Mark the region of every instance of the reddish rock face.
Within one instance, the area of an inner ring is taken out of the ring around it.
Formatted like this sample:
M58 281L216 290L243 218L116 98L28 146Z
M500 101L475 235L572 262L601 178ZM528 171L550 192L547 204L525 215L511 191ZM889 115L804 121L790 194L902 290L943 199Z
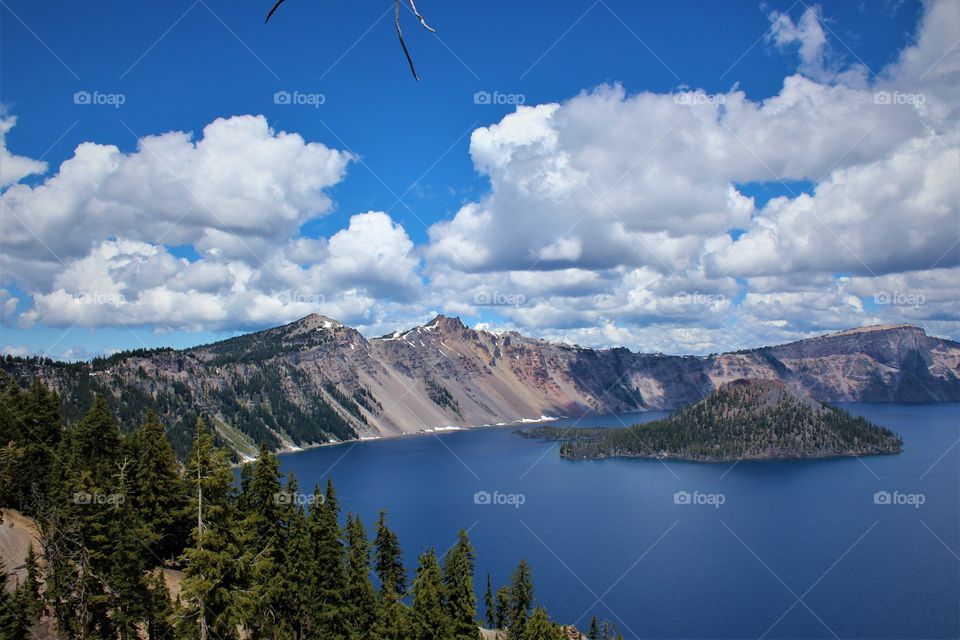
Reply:
M210 414L230 445L240 450L267 436L278 446L295 446L351 437L400 434L451 426L496 424L550 416L676 408L699 400L723 384L746 378L772 380L819 401L960 401L960 344L927 336L922 329L906 324L855 329L789 344L705 357L635 353L623 348L598 350L528 338L514 332L495 333L467 328L459 318L438 316L425 325L371 340L331 318L313 315L287 325L183 351L163 350L124 354L93 366L5 362L2 368L22 378L41 378L63 395L66 411L83 408L91 391L112 395L121 418L138 421L145 405L176 406Z

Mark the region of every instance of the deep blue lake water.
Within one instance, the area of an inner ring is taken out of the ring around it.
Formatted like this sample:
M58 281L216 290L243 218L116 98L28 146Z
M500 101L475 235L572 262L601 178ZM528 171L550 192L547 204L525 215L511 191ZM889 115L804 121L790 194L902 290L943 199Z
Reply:
M898 432L906 442L902 455L813 461L781 461L705 464L633 459L571 462L559 459L557 444L521 438L510 428L488 428L346 444L281 455L282 471L294 470L304 490L332 476L344 509L359 513L370 529L382 507L405 548L408 570L412 575L418 552L432 545L442 554L454 542L459 528L467 528L478 553L477 588L481 601L487 572L496 586L505 583L520 557L532 564L537 600L559 621L587 627L591 614L614 621L625 638L960 638L960 404L893 405L853 404L844 407ZM665 415L653 412L618 417L629 424ZM596 417L580 424L620 426L616 417ZM476 492L491 493L491 503L476 504Z

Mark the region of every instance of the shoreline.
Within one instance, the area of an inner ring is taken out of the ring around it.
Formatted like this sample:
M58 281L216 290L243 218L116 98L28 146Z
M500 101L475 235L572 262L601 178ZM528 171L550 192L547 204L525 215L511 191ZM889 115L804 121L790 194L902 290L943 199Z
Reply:
M837 452L820 455L780 455L762 456L756 455L736 457L732 456L716 457L705 457L685 456L677 454L660 455L652 454L609 454L578 457L560 454L561 459L573 461L590 461L610 459L635 459L705 463L757 462L826 460L874 456L898 455L904 452L902 448L895 450L887 451ZM561 442L558 440L543 440L553 442Z
M522 418L509 422L492 423L480 425L458 426L449 425L409 432L372 436L359 436L354 439L305 444L300 446L285 446L272 452L278 456L299 453L318 448L339 446L347 444L357 444L382 440L391 440L415 436L435 435L484 429L504 428L547 423L567 418L569 416L542 416L538 418ZM253 462L256 458L250 458L231 465L238 467Z

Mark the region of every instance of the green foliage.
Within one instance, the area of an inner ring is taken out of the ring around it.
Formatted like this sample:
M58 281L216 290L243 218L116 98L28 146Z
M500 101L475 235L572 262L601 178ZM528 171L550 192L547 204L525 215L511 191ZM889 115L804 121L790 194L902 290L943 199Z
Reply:
M317 486L314 491L315 503L310 513L309 526L316 565L308 586L312 602L310 627L312 636L341 640L347 638L347 631L342 619L346 586L346 571L345 550L338 522L339 506L332 481L329 478L325 495Z
M473 583L474 579L475 553L465 530L461 529L458 535L458 541L446 555L443 571L443 579L446 596L446 607L453 626L453 637L457 640L476 640L479 636L477 620L477 606Z
M145 528L145 537L143 541L157 562L170 563L182 554L190 528L186 498L187 489L173 450L165 436L165 429L154 412L149 412L145 421L133 437L133 453L135 464L133 475L134 490L131 497L132 504Z
M510 640L520 640L527 623L533 603L533 586L530 568L525 560L521 560L512 575L509 596L509 618L507 622Z
M381 511L373 546L359 517L350 514L340 529L340 506L331 480L323 493L317 486L310 501L302 496L293 473L282 483L277 456L264 443L255 462L242 467L236 483L229 452L220 447L201 416L191 428L192 442L184 468L178 464L159 415L148 412L138 430L125 435L115 419L109 398L96 396L80 420L64 425L57 408L57 397L38 384L25 390L0 376L0 505L29 507L40 531L39 553L31 546L24 562L26 576L12 594L0 588L0 639L28 638L32 627L51 614L62 636L87 640L160 640L238 640L242 638L360 640L477 640L477 602L473 587L475 553L464 530L441 565L432 549L420 555L409 608L404 601L408 587L399 541ZM488 622L534 633L540 626L526 622L533 599L528 567L521 561L510 588L501 589L494 600L488 575L486 599ZM162 566L180 567L184 575L178 600L172 603L163 578ZM29 450L23 424L48 435L56 451ZM381 587L377 593L370 578L375 571Z
M369 637L376 618L376 595L370 580L370 547L365 530L359 516L348 515L344 533L347 543L347 560L345 602L342 613L350 640L364 640Z
M800 457L819 457L895 453L900 451L903 442L891 431L838 408L822 406L789 393L777 383L769 381L742 381L725 385L700 402L688 406L667 418L622 429L585 429L561 430L549 427L535 430L531 435L562 440L561 456L578 459L617 456L674 457L699 460L732 460L745 458Z
M276 619L275 638L303 638L308 628L311 603L309 591L304 588L312 579L315 569L315 559L313 555L313 542L310 537L308 519L300 500L299 486L295 475L291 471L283 494L286 498L283 503L286 528L283 533L282 552L280 558L280 586L283 597L275 604Z
M434 550L431 548L420 556L413 586L413 598L411 614L411 639L416 640L453 640L453 624L444 605L446 595L439 566Z
M520 636L524 640L557 640L561 637L560 632L557 626L550 622L549 618L546 612L543 608L538 607L533 613L529 620L525 625Z
M496 600L495 623L494 628L499 629L503 629L509 624L511 607L510 604L510 588L505 585L499 588L496 593Z
M0 638L7 640L26 640L29 636L29 624L19 598L7 591L6 586L9 579L3 560L0 557Z
M49 492L55 457L63 432L63 425L58 412L58 397L39 381L34 381L27 390L20 389L12 379L0 372L0 501L32 515L36 498Z
M456 399L450 393L444 385L429 375L425 380L425 384L428 396L434 403L443 408L449 408L457 415L462 417L462 411Z
M396 534L388 528L386 520L386 511L381 510L377 523L377 532L375 542L375 569L381 585L381 593L388 589L392 590L393 594L402 597L406 591L406 573L402 561L402 551Z
M231 499L232 476L228 454L215 447L202 419L197 424L193 450L187 463L186 480L191 485L189 496L196 524L191 535L191 543L184 555L186 565L181 594L182 608L177 636L185 638L220 638L231 640L236 637L238 610L235 593L241 586L237 563L240 548L232 527L234 515Z
M487 573L486 588L484 596L484 602L486 614L485 619L487 628L493 629L497 629L497 621L495 605L490 575Z
M372 640L407 640L411 637L410 618L410 612L397 594L393 591L393 587L388 582L386 588L381 590L378 601L377 618L371 633Z
M157 571L148 580L148 593L145 606L144 625L148 640L167 640L175 637L174 620L174 609L161 571Z

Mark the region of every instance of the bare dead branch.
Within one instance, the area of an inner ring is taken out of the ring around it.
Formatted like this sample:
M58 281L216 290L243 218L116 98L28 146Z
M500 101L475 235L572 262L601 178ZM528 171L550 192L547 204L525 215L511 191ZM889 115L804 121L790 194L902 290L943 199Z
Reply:
M277 1L267 15L264 22L267 23L270 18L279 7L285 0L277 0Z
M395 4L395 24L397 35L413 76L415 80L419 81L419 77L417 73L411 56L404 39L400 23L400 0L394 0ZM436 30L427 23L424 17L417 8L414 0L408 0L409 7L420 23L425 29L432 33L436 33ZM271 17L285 0L277 0L267 15L264 22L267 23Z

